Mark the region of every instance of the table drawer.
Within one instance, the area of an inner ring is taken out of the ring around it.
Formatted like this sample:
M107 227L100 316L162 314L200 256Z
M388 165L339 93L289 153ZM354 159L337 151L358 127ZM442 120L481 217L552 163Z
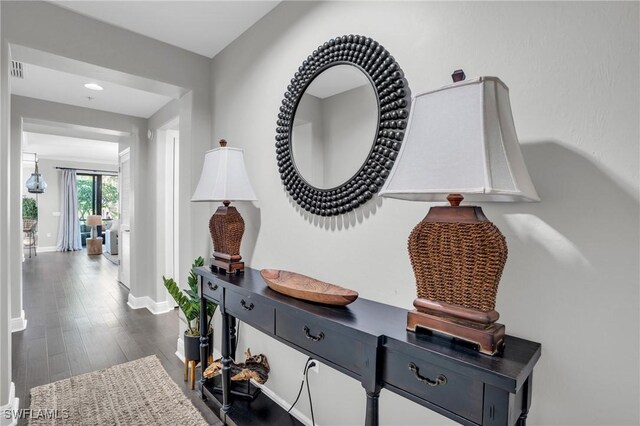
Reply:
M482 423L483 398L484 386L483 382L463 376L387 347L385 351L382 380L389 386L384 386L395 392L402 394L407 393L414 397L437 405L447 410L478 424Z
M316 322L305 318L276 311L276 335L287 341L292 343L320 357L337 364L359 375L362 375L363 353L362 343L337 332L321 326Z
M223 294L223 287L218 283L214 280L209 280L203 277L204 283L203 290L205 297L212 299L217 303L220 304L222 300Z
M225 309L235 317L251 326L272 334L274 333L274 308L268 304L262 299L253 295L243 295L228 289L225 293Z

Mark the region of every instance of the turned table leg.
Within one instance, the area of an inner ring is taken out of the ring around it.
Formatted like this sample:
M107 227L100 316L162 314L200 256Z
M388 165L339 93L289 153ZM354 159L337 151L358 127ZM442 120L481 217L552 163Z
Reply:
M208 365L209 344L213 342L209 342L207 324L208 326L207 315L207 301L204 296L204 279L200 277L200 318L205 320L200 320L200 361L201 365L200 388L200 395L202 399L206 399L206 398L202 389L206 381L204 373ZM192 372L192 385L191 389L194 389L195 375L195 362Z
M526 426L526 422L531 404L532 386L532 373L527 379L524 385L523 404L523 409L517 421L516 426Z
M222 370L221 368L222 386L222 411L227 412L231 407L230 388L231 342L230 330L231 320L230 322L231 316L223 311L222 316L221 356Z
M378 426L379 422L379 391L377 392L367 392L366 411L365 426Z

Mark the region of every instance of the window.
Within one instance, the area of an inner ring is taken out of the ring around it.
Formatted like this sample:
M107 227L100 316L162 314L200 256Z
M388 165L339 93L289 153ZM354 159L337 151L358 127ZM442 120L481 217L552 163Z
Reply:
M104 219L114 219L119 217L119 207L118 176L110 175L103 175L101 185L101 198L102 204L100 210Z
M77 173L78 211L79 217L81 221L85 221L88 215L99 214L106 220L113 219L119 217L118 194L118 177L114 175L108 175Z

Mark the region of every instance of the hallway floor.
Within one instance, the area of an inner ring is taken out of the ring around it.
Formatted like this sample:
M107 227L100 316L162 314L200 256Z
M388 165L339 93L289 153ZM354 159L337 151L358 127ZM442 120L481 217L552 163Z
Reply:
M219 421L199 398L196 391L191 391L183 378L183 364L175 354L179 320L176 310L166 314L154 315L145 309L132 310L127 305L128 290L117 281L118 267L103 256L88 256L86 251L59 253L44 253L23 262L24 308L27 320L27 330L12 333L12 361L13 381L16 387L16 395L20 400L20 408L29 408L29 390L33 387L155 354L169 374L187 396L203 414L208 423L219 425Z

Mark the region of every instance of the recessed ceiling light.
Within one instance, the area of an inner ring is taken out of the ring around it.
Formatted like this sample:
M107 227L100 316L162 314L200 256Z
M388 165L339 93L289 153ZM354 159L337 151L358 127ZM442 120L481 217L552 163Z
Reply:
M86 88L92 90L99 91L103 90L103 87L95 83L88 83L83 86Z

